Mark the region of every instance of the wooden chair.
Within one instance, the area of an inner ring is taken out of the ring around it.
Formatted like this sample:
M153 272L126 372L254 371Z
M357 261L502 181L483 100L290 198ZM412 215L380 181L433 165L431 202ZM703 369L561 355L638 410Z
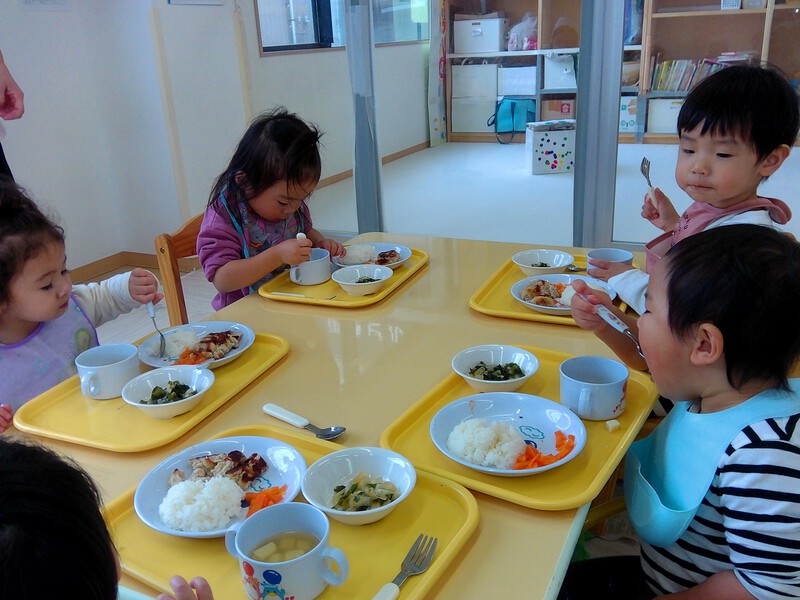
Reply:
M155 238L155 247L170 324L172 326L187 324L188 319L180 272L178 265L178 259L196 256L196 243L203 215L202 213L192 218L171 234L162 233Z

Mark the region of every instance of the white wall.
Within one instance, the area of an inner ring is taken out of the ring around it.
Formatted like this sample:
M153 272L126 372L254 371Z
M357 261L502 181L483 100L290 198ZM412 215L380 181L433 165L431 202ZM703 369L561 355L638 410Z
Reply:
M8 134L2 143L17 180L41 203L54 208L66 230L69 265L78 266L123 250L153 253L154 236L177 227L185 218L204 209L212 182L224 167L251 114L280 104L318 124L323 131L323 177L334 175L352 168L354 123L346 51L335 51L259 57L253 2L240 0L241 22L234 0L224 0L223 6L169 5L166 0L70 0L68 11L25 10L17 0L0 1L0 47L9 66L25 93L26 113L21 120L6 123ZM376 54L378 107L381 153L391 154L427 141L426 80L427 43L377 48Z

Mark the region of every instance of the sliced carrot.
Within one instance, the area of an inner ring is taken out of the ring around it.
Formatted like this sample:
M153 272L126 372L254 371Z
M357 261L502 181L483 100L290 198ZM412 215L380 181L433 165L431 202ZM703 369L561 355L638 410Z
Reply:
M540 452L531 445L526 445L525 452L517 457L513 469L518 470L535 468L552 464L564 458L574 449L575 443L575 437L571 433L568 437L560 430L555 431L555 440L556 454L545 455Z
M250 503L248 510L247 516L250 516L259 510L278 503L283 499L287 488L286 484L279 487L273 487L262 490L258 492L249 492L245 494L245 501Z

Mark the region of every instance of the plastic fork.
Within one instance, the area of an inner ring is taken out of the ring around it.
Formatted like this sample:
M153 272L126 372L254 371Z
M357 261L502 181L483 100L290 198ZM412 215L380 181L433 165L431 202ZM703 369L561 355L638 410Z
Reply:
M649 176L650 172L650 162L647 157L643 157L640 168L641 172L646 179L649 187L648 196L649 199L654 208L658 209L658 204L657 204L654 186L652 184Z
M160 336L160 344L159 357L164 359L166 352L166 342L165 338L163 334L159 329L156 322L155 317L155 310L153 302L148 302L147 307L149 315L153 322L154 326L156 330Z
M634 342L638 353L643 359L644 357L639 341L627 325L605 306L600 304L596 304L596 314L599 316L616 330L624 334ZM592 304L585 295L577 292L574 293L588 303Z
M401 570L392 582L385 584L371 600L392 600L398 597L400 587L409 576L423 573L429 566L433 558L436 548L438 540L424 534L420 534L404 559L401 566Z

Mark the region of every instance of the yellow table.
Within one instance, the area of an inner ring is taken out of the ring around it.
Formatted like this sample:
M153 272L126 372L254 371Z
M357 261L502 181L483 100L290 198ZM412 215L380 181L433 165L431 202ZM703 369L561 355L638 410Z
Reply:
M348 431L339 441L348 446L378 445L381 432L449 373L451 356L467 346L484 343L524 344L575 354L613 355L594 336L577 328L491 317L469 309L468 299L511 254L533 245L373 233L359 236L355 241L370 242L390 241L422 250L430 254L430 263L384 301L366 308L346 309L272 301L253 294L217 313L215 319L242 322L257 331L286 337L291 348L284 359L187 434L162 448L138 453L114 453L52 440L43 441L78 460L98 482L107 501L133 487L154 465L179 450L229 428L256 423L289 426L263 414L261 407L266 402L275 402L309 418L316 426L345 425ZM587 507L553 512L528 509L475 492L481 513L478 528L446 575L436 583L429 597L443 599L506 597L513 598L554 598L581 529ZM219 599L240 597L241 590L216 590ZM126 576L122 584L140 591L155 593ZM188 578L203 573L180 573Z

